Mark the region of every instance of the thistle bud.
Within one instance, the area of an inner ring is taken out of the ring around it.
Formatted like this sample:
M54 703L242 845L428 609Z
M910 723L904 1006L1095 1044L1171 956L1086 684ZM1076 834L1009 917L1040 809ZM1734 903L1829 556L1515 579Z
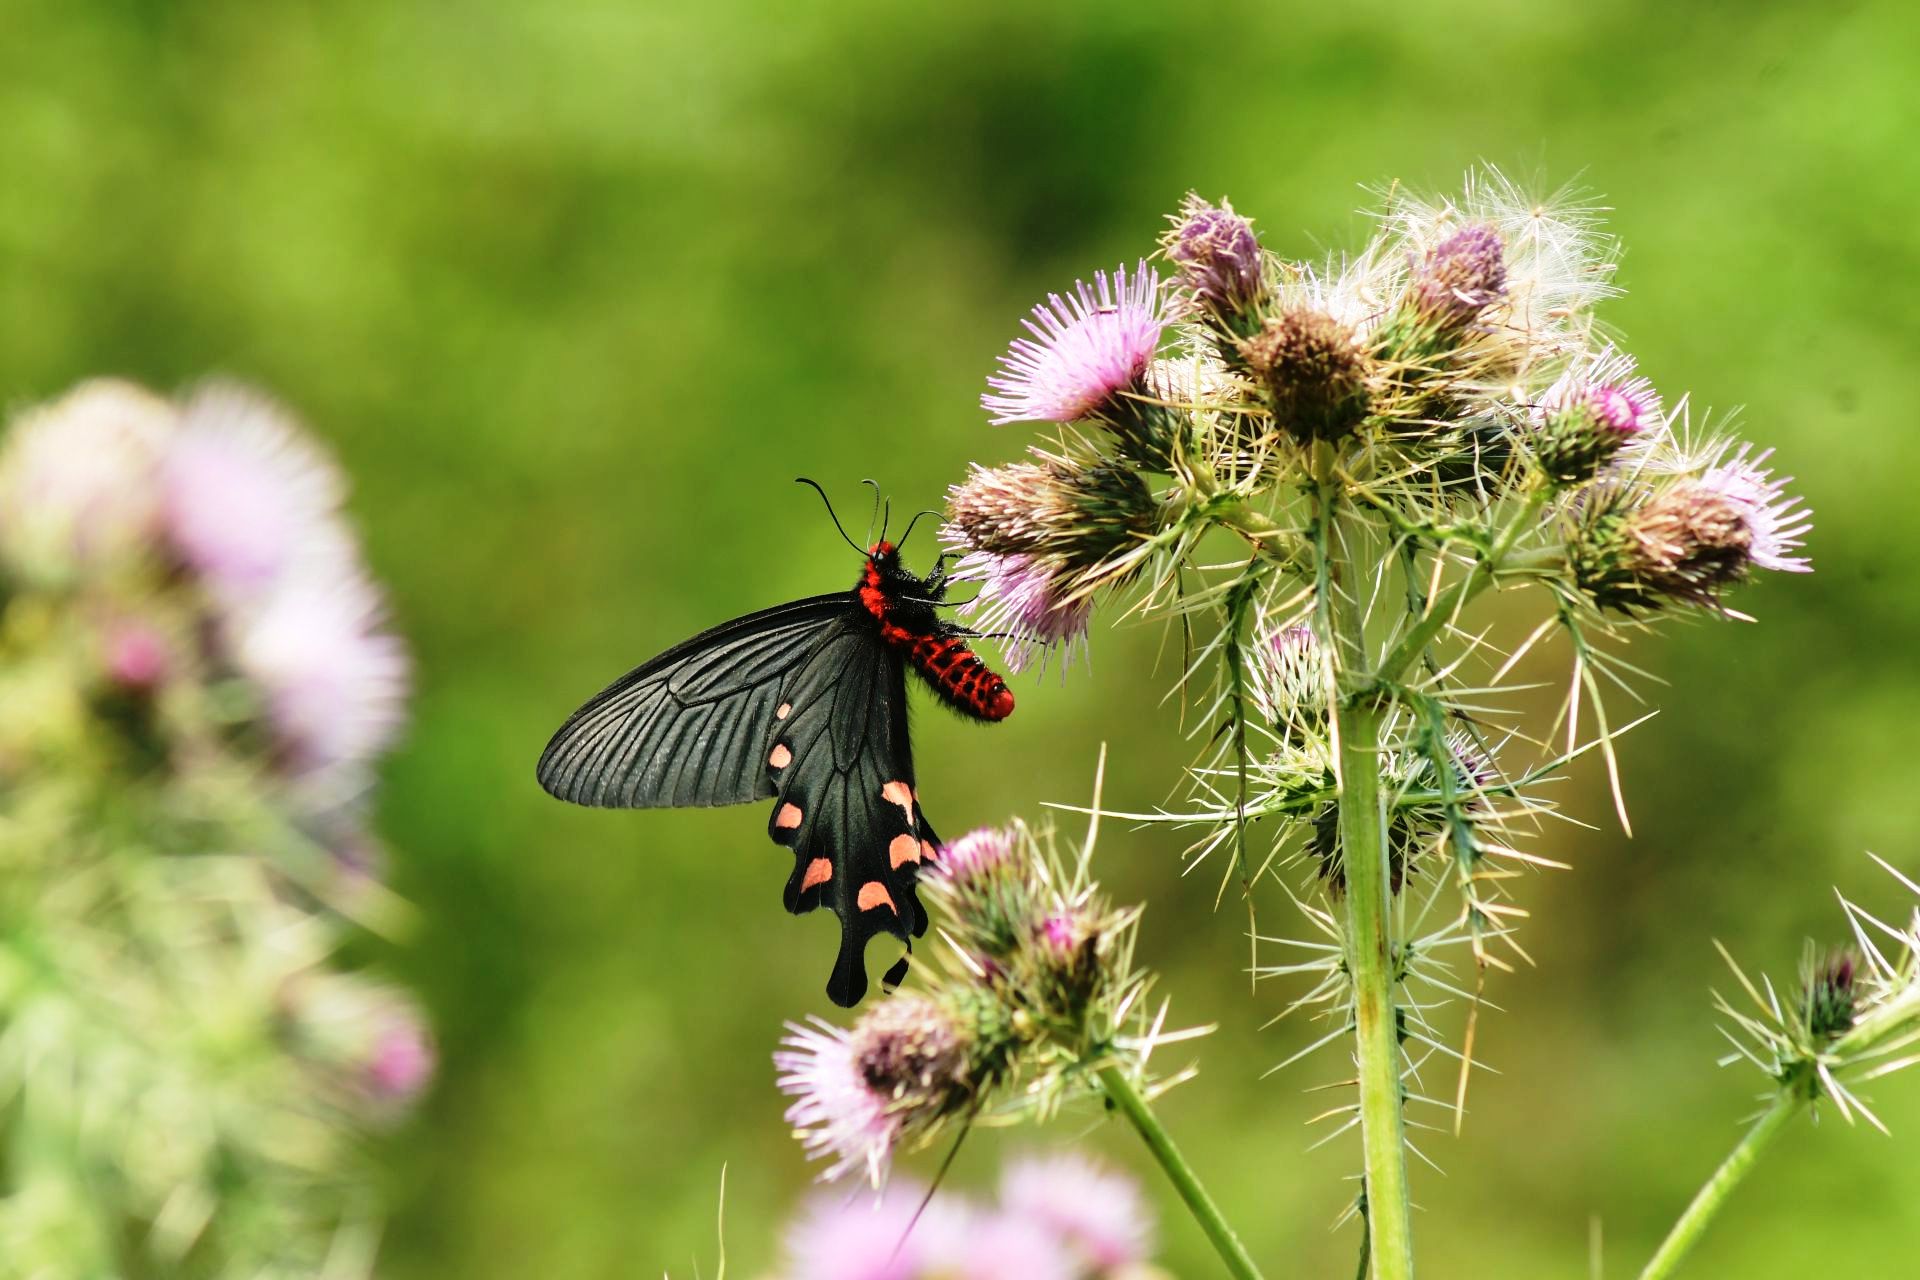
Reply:
M1071 1017L1075 1016L1097 984L1100 976L1097 950L1099 931L1097 922L1083 908L1062 906L1039 921L1034 931L1033 948L1043 1005Z
M119 689L132 694L150 694L164 682L172 664L166 640L159 631L141 622L126 622L113 625L104 639L104 666L109 680Z
M1368 358L1354 330L1331 315L1308 308L1293 308L1268 321L1265 329L1240 344L1239 353L1262 386L1277 422L1300 439L1338 439L1348 434L1366 417L1369 407Z
M1856 1011L1856 973L1860 962L1850 950L1844 948L1832 952L1820 963L1807 965L1803 974L1800 1010L1809 1034L1818 1042L1830 1042L1853 1028Z
M1179 282L1205 311L1229 321L1256 306L1266 293L1261 248L1250 221L1235 212L1227 201L1216 207L1190 193L1175 221L1175 227L1163 240L1168 257L1180 267Z
M1310 627L1294 626L1272 631L1256 649L1251 671L1254 699L1271 723L1304 727L1323 724L1328 710L1324 658L1317 638Z
M990 977L1003 973L1009 960L1025 940L1035 911L1036 889L1027 865L1016 851L1012 832L996 828L982 828L971 832L941 849L931 868L924 872L920 883L931 907L953 922L954 938L968 957Z
M1644 438L1658 424L1658 404L1643 380L1577 386L1563 395L1550 397L1539 427L1532 440L1534 457L1549 479L1564 485L1579 484L1589 479L1627 447Z
M1451 234L1424 255L1415 265L1411 291L1414 306L1423 316L1443 329L1458 329L1469 325L1506 296L1507 280L1503 246L1498 231L1486 224L1471 224Z

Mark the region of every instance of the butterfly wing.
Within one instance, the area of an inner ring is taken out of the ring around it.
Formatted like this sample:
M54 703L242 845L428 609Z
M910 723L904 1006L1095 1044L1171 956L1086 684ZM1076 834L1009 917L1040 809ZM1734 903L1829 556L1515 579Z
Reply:
M884 643L871 619L854 614L834 625L810 657L783 681L775 729L765 768L778 797L769 824L769 835L796 855L785 896L786 908L797 915L825 906L839 917L842 943L828 986L829 997L842 1006L856 1005L868 988L863 953L874 934L885 932L906 941L925 932L928 922L914 890L919 865L936 846L918 806L907 721L905 662L900 650Z
M558 798L582 805L625 808L708 806L740 803L776 794L765 764L784 679L806 664L837 624L859 610L848 594L816 596L754 613L717 626L643 663L587 702L559 728L541 756L536 775L543 787Z

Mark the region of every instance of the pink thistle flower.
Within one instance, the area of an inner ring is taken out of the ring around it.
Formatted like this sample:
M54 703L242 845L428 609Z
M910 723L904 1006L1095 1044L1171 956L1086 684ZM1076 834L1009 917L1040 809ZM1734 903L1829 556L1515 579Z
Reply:
M1412 288L1418 307L1444 325L1457 327L1471 322L1506 296L1507 278L1503 243L1497 229L1487 224L1471 224L1456 231L1437 244L1416 264Z
M988 880L1000 874L1011 865L1013 854L1013 841L1005 830L997 828L978 828L947 844L940 850L934 871L930 872L956 883L973 883Z
M865 1078L851 1034L818 1019L810 1019L811 1025L788 1024L789 1033L774 1056L780 1090L796 1098L784 1115L811 1158L834 1161L820 1177L827 1182L837 1180L851 1171L863 1168L872 1184L879 1186L905 1125L905 1115L891 1106L891 1099L875 1090Z
M970 552L957 563L952 579L979 583L979 593L957 610L964 617L977 618L980 628L990 633L1005 633L1004 653L1008 670L1017 673L1038 662L1044 667L1047 656L1058 649L1069 663L1076 649L1083 646L1093 609L1089 594L1069 600L1061 572L1048 561L1031 555Z
M402 721L409 665L401 641L379 628L383 608L377 590L359 574L345 571L290 579L256 605L240 611L229 622L229 638L237 665L260 686L268 717L293 773L308 776L362 766L392 742Z
M182 560L224 598L260 594L301 561L352 562L351 540L337 515L345 485L335 465L281 407L245 388L217 383L198 392L185 407L179 431L170 443L161 467L161 500L166 533Z
M1028 1156L1009 1165L1002 1178L1000 1198L1009 1211L1038 1223L1071 1245L1093 1268L1104 1271L1146 1262L1152 1249L1155 1221L1136 1184L1129 1178L1107 1170L1079 1155L1064 1154L1044 1157Z
M1765 464L1772 454L1771 448L1754 454L1750 444L1742 444L1730 455L1725 455L1702 475L1699 485L1721 495L1742 512L1749 538L1748 557L1758 567L1784 572L1812 572L1810 561L1798 553L1811 526L1811 512L1798 497L1785 493L1792 477L1775 477Z
M973 1223L967 1233L965 1251L959 1255L951 1273L941 1270L940 1275L952 1274L958 1280L1077 1280L1082 1273L1072 1250L1050 1226L1021 1213L1004 1213Z
M896 1181L876 1196L813 1196L784 1238L786 1263L781 1280L915 1280L930 1273L949 1274L955 1263L967 1253L970 1215L965 1207L948 1196L936 1196L914 1221L926 1193L912 1181Z
M1078 281L1071 299L1053 294L1022 323L1033 337L1016 339L1000 358L1001 375L987 379L993 392L983 394L981 402L995 425L1018 421L1068 422L1091 416L1118 394L1139 383L1153 357L1168 315L1158 276L1142 260L1131 274L1124 267L1096 274L1093 285Z

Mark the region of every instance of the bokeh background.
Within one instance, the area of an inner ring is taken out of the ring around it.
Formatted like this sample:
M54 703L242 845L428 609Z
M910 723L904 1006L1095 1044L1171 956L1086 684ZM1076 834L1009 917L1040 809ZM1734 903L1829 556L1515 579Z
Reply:
M1575 869L1529 886L1535 968L1495 984L1466 1131L1423 1139L1447 1175L1417 1174L1418 1232L1430 1275L1585 1277L1596 1222L1609 1275L1629 1274L1733 1138L1758 1082L1715 1067L1713 937L1778 972L1841 924L1829 885L1892 911L1906 908L1863 850L1919 867L1915 395L1920 24L1897 4L1308 5L984 4L333 0L277 4L4 0L0 14L0 394L19 404L108 371L173 388L212 371L258 380L304 411L356 476L355 510L419 661L415 725L380 793L396 878L425 923L387 962L420 986L441 1028L443 1075L419 1120L390 1141L389 1277L712 1275L720 1167L726 1163L729 1274L759 1270L809 1173L782 1124L768 1056L784 1019L823 1010L833 924L779 912L784 867L755 810L624 815L565 810L532 783L537 749L571 706L625 666L726 615L850 582L856 566L794 474L814 475L863 515L861 476L878 478L904 507L933 504L969 461L1012 458L1028 434L987 427L975 401L993 358L1039 293L1145 251L1183 191L1230 195L1283 253L1358 243L1363 182L1450 189L1475 160L1602 194L1628 253L1606 314L1666 393L1743 412L1817 510L1812 578L1767 581L1740 597L1759 624L1684 625L1637 647L1663 711L1624 751L1637 838L1620 836L1596 770L1576 770L1561 798L1594 827L1552 833ZM1177 833L1109 828L1100 865L1119 895L1151 903L1142 940L1181 1021L1220 1024L1164 1115L1272 1275L1350 1274L1354 1233L1329 1231L1357 1162L1351 1141L1310 1152L1308 1085L1339 1073L1332 1059L1260 1079L1314 1032L1306 1022L1261 1029L1292 993L1247 987L1240 919L1212 913L1211 878L1180 878ZM1157 631L1098 632L1091 665L1020 689L1021 715L989 732L931 713L919 718L922 786L947 830L1087 796L1098 743L1110 743L1109 802L1132 808L1164 799L1189 751L1155 670ZM1735 1202L1693 1266L1699 1276L1906 1275L1920 1252L1920 1084L1899 1078L1878 1090L1894 1141L1825 1119L1796 1131ZM1092 1115L970 1142L955 1179L980 1184L1008 1147L1083 1140L1150 1176L1129 1136ZM1197 1234L1169 1213L1164 1257L1179 1275L1211 1274Z

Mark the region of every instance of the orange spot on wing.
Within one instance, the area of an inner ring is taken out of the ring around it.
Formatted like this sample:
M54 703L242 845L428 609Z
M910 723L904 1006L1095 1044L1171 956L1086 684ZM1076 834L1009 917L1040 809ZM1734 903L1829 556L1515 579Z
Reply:
M832 862L826 858L816 858L808 866L801 884L801 891L803 892L831 880L833 873Z
M857 898L857 905L860 910L865 911L884 906L898 914L898 910L886 886L878 881L869 881L861 886Z
M906 863L918 863L921 858L921 844L912 834L902 834L893 838L889 845L890 865L896 869Z
M783 703L776 710L776 719L784 721L788 717L792 709L791 703Z
M930 861L935 861L937 852L932 843L923 839L920 844L923 860Z
M786 803L781 806L774 819L775 828L792 829L797 828L801 823L803 815L801 809L792 803Z
M769 757L769 765L775 769L783 769L791 763L792 753L785 743L775 745Z
M883 799L901 806L905 812L909 825L913 820L913 791L904 781L894 780L884 784L882 792Z

